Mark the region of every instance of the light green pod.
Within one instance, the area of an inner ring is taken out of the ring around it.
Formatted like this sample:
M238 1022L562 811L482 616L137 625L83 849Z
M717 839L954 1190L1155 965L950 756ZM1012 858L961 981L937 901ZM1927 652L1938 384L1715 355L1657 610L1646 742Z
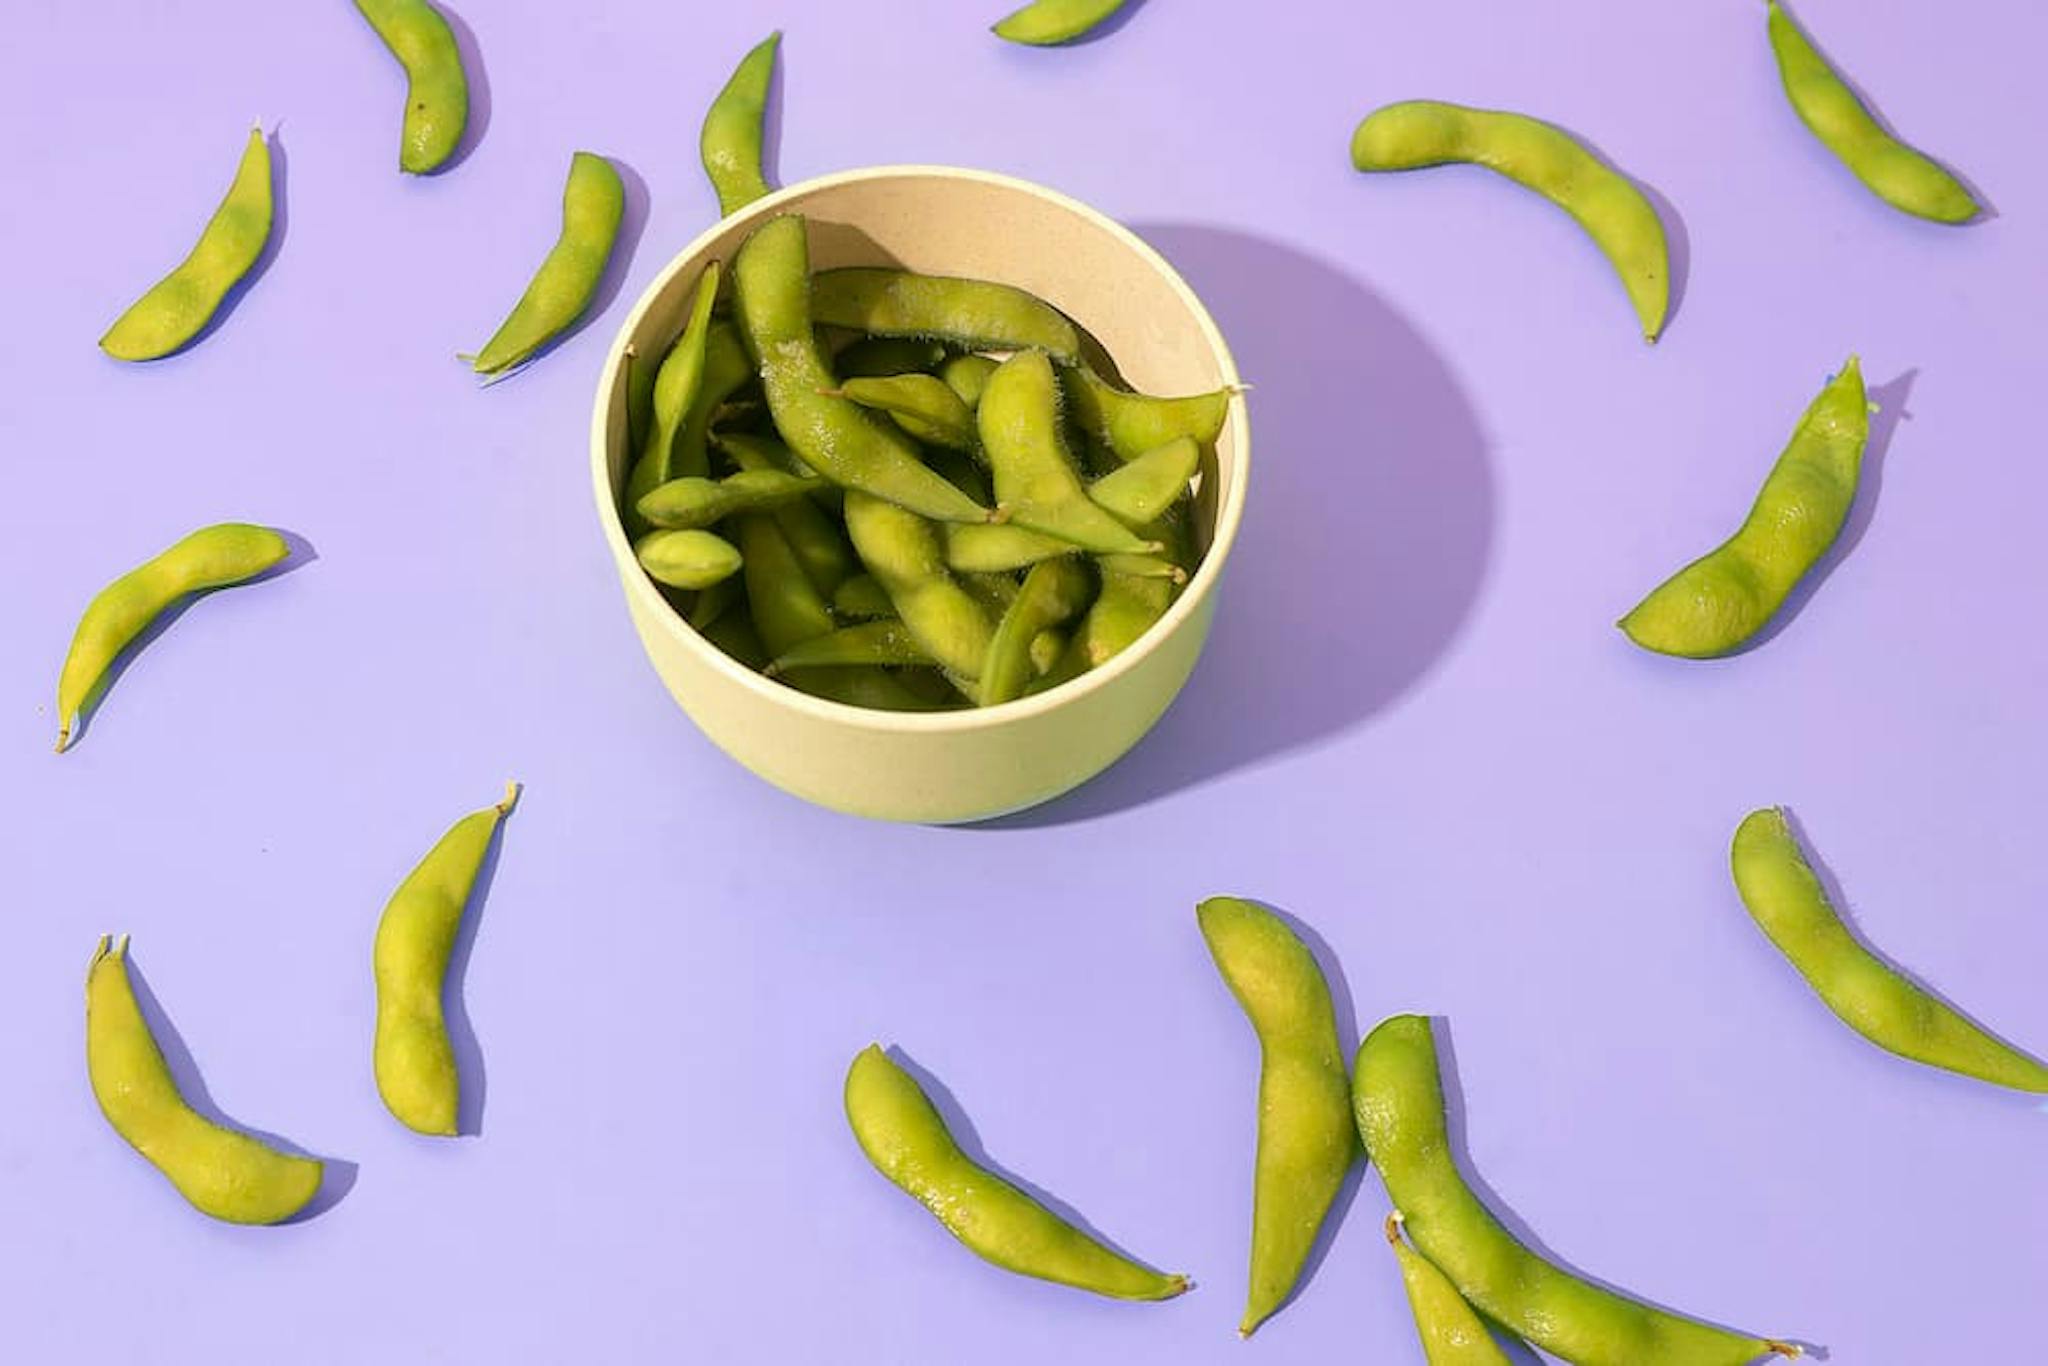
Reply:
M1043 353L1026 351L1009 358L989 379L976 412L980 439L994 477L998 505L1016 525L1067 540L1080 547L1104 553L1148 554L1160 548L1131 531L1105 510L1089 500L1061 436L1058 412L1059 388L1051 365Z
M1027 690L1033 693L1045 691L1106 663L1136 641L1165 615L1178 593L1174 579L1152 574L1138 576L1110 571L1103 556L1104 571L1098 595L1069 638L1066 652L1058 663Z
M763 130L767 97L781 37L778 30L749 50L706 112L700 135L700 156L705 170L717 194L722 216L728 216L772 191L763 171Z
M943 363L950 354L943 344L932 340L910 337L867 337L863 336L831 355L831 366L840 379L870 378L929 372Z
M970 453L978 449L975 411L967 406L945 382L929 374L908 373L881 377L846 379L833 393L865 407L886 413L912 437L924 443Z
M623 362L626 373L625 398L627 413L627 450L636 454L642 450L652 425L653 390L658 368L645 358L633 343L628 342L623 350Z
M1359 1048L1353 1081L1353 1102L1358 1131L1418 1251L1439 1268L1472 1307L1546 1351L1581 1366L1744 1366L1767 1354L1799 1356L1798 1347L1681 1317L1598 1286L1557 1267L1521 1244L1477 1198L1456 1165L1447 1132L1444 1100L1431 1022L1423 1016L1397 1014L1376 1027Z
M374 939L373 970L377 996L373 1060L378 1091L390 1113L414 1132L432 1136L454 1136L458 1131L460 1077L442 1006L447 970L463 916L494 834L519 795L517 783L508 783L503 801L458 819L396 889L381 915Z
M654 527L690 529L711 527L726 518L744 512L771 511L807 497L819 480L772 469L744 471L720 479L680 478L661 484L640 499L636 507L641 517Z
M182 1096L138 1005L126 970L126 935L114 942L102 936L90 962L86 986L86 1040L88 1073L95 1097L107 1121L121 1137L162 1172L193 1206L213 1218L240 1224L272 1225L301 1212L316 1195L323 1180L323 1164L318 1160L281 1152L242 1132L218 1125L192 1109Z
M832 599L832 610L835 616L853 620L893 618L895 609L879 582L867 573L859 573L845 579L834 592Z
M1480 165L1540 194L1570 214L1607 257L1627 291L1646 340L1655 341L1668 316L1670 271L1665 231L1653 204L1633 182L1601 161L1577 139L1557 127L1522 114L1478 109L1442 102L1418 100L1387 105L1367 116L1357 127L1350 146L1353 163L1360 172L1401 171L1453 163Z
M772 661L763 671L773 676L793 670L838 666L863 666L930 667L935 661L915 636L899 619L885 618L840 628L801 643Z
M1105 1247L963 1153L917 1081L873 1044L854 1057L844 1084L844 1111L861 1149L878 1171L925 1207L970 1251L1002 1269L1120 1299L1154 1301L1175 1297L1189 1288L1186 1276L1160 1274Z
M1750 642L1771 620L1794 588L1836 541L1854 502L1869 434L1870 409L1858 360L1853 356L1810 406L1766 479L1744 523L1725 543L1671 576L1617 623L1635 644L1659 653L1695 659L1725 655Z
M1975 218L1982 209L1966 186L1940 164L1890 134L1864 104L1852 87L1837 73L1775 0L1767 0L1768 34L1788 100L1808 130L1882 200L1911 215L1948 224L1960 224Z
M465 131L468 109L468 88L460 51L446 17L427 0L355 0L356 6L404 68L408 82L401 136L400 168L404 172L421 175L441 168L456 151Z
M941 666L968 680L978 679L993 631L987 612L948 572L937 526L884 500L849 490L845 504L846 525L859 559L888 595L897 614Z
M1289 927L1265 907L1235 897L1213 897L1196 908L1200 929L1226 985L1244 1010L1260 1042L1261 1056L1249 1287L1239 1334L1248 1335L1288 1300L1324 1220L1359 1150L1350 1110L1350 1088L1328 985L1313 955Z
M914 443L853 403L821 394L836 382L817 345L813 331L805 222L800 216L783 215L759 227L741 249L735 265L740 323L755 357L776 428L798 457L825 477L849 489L859 489L938 521L988 521L991 514L921 463Z
M1428 1366L1511 1366L1510 1360L1472 1308L1439 1269L1407 1245L1402 1233L1402 1216L1397 1212L1388 1214L1383 1231L1394 1252Z
M990 281L928 275L882 267L849 267L819 272L814 281L812 307L816 322L886 337L913 337L939 341L962 351L1038 349L1067 364L1079 361L1079 336L1071 321L1050 305L1023 290Z
M1731 849L1731 869L1741 899L1756 923L1836 1015L1864 1038L1902 1057L2021 1091L2048 1094L2048 1065L1998 1040L1929 992L1919 987L1857 939L1830 903L1780 808L1753 811L1738 827Z
M187 257L119 316L98 343L103 351L117 360L140 361L164 357L191 342L211 320L229 292L256 264L270 238L274 211L271 155L266 138L259 126L251 129L232 184Z
M1045 561L1032 569L998 623L987 648L979 678L979 704L990 707L1021 697L1027 684L1044 671L1034 665L1034 648L1041 634L1074 618L1087 607L1095 587L1092 575L1071 557Z
M1179 437L1123 465L1087 486L1088 497L1129 526L1141 526L1162 516L1186 492L1200 465L1200 448L1192 438Z
M952 570L962 573L1002 573L1024 569L1048 560L1079 554L1081 549L1071 542L1011 523L949 526L944 529L946 562Z
M58 732L57 753L67 748L75 722L98 698L118 657L166 610L186 596L248 581L286 559L291 549L282 536L268 528L241 523L223 523L196 530L156 556L108 584L89 603L78 624L61 669L57 693Z
M733 576L742 568L741 551L715 533L699 529L654 531L634 544L635 557L650 577L671 587L683 589L706 589Z
M734 524L744 562L745 589L753 622L769 656L778 658L808 640L831 633L835 626L827 603L807 575L778 524L768 514L754 513L737 518Z
M494 335L474 357L465 357L479 375L497 375L523 362L573 324L587 308L602 279L616 240L624 211L624 188L617 169L606 158L580 150L573 157L563 197L563 221L560 236L518 302Z
M1060 45L1082 37L1121 10L1128 0L1034 0L993 25L992 31L1001 38L1016 43L1037 46Z
M821 494L839 490L810 471L779 442L740 434L720 437L720 447L742 472L759 476L773 471L802 479L808 498L783 502L772 510L772 515L818 593L829 596L858 569L840 527L819 504Z
M720 276L720 264L713 260L700 273L686 325L662 361L653 382L646 435L621 497L630 535L646 529L645 516L637 511L640 503L653 488L684 473L676 467L677 439L687 419L692 415L704 380L712 310Z
M970 410L976 409L988 379L998 367L999 363L989 357L972 353L950 355L939 364L936 374Z
M1130 462L1184 436L1202 446L1215 442L1228 416L1229 401L1236 391L1227 389L1180 397L1156 397L1118 389L1084 367L1064 367L1061 371L1061 390L1068 408L1085 432L1108 448L1120 460Z

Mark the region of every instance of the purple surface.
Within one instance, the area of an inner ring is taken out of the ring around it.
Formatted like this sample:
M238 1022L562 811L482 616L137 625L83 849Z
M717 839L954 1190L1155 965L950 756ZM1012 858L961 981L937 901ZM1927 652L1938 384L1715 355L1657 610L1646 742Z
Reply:
M0 245L9 263L0 406L10 488L0 551L0 772L10 931L0 962L0 1356L19 1361L1395 1362L1416 1360L1372 1176L1298 1302L1240 1347L1256 1048L1195 933L1192 903L1218 890L1260 896L1309 922L1340 959L1346 1035L1396 1009L1448 1016L1470 1161L1515 1220L1594 1275L1706 1316L1827 1345L1841 1364L2036 1360L2048 1121L2030 1101L1889 1059L1837 1026L1745 919L1723 870L1726 838L1754 805L1792 805L1875 942L2009 1036L2048 1050L2043 694L2042 239L2045 16L2037 5L1806 2L1800 14L1905 132L1980 183L2000 216L1961 232L1914 223L1867 196L1795 123L1752 4L1146 4L1105 40L1060 52L1009 49L983 32L1004 4L459 4L489 79L475 154L437 179L399 177L397 69L347 5L31 3L0 46ZM814 810L743 774L694 732L639 654L588 504L585 435L597 365L629 299L716 211L695 161L698 116L741 52L783 25L782 177L916 159L1013 171L1072 193L1137 226L1205 293L1257 390L1251 511L1207 660L1158 731L1105 779L1045 811L982 830L887 828ZM1854 546L1784 634L1738 661L1692 666L1635 653L1609 623L1664 574L1732 528L1802 407L1852 348L1887 401ZM1114 1305L984 1268L867 1169L838 1114L843 1066L873 1038L898 1045L951 1089L989 1153L1135 1251L1201 1283L1165 1307ZM331 1209L281 1230L229 1229L196 1215L100 1121L82 1073L80 983L97 934L132 930L136 960L224 1112L359 1168ZM443 827L523 779L461 992L489 1073L480 1138L416 1140L380 1110L369 1071L369 934L386 894ZM1675 205L1686 287L1665 341L1644 347L1608 268L1558 212L1475 170L1364 180L1344 159L1352 123L1376 103L1417 94L1532 110L1585 134ZM262 519L307 538L319 558L274 582L200 602L129 667L74 754L51 756L53 679L77 612L100 583L197 524ZM176 360L121 368L93 348L105 323L191 243L255 118L276 127L289 167L281 250L223 327ZM551 239L570 151L611 153L635 174L645 228L606 310L534 369L480 393L452 357L488 336Z

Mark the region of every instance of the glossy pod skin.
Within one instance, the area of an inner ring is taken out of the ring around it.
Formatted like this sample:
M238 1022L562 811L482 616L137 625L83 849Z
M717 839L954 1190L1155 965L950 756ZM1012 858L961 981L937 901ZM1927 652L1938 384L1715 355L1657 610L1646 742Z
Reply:
M1510 1360L1473 1310L1439 1269L1408 1246L1402 1233L1402 1215L1391 1212L1385 1221L1384 1232L1396 1258L1428 1366L1511 1366Z
M917 1082L874 1044L855 1056L844 1083L844 1111L861 1149L878 1171L924 1206L970 1251L1003 1269L1118 1299L1151 1301L1173 1298L1189 1288L1186 1276L1161 1274L1109 1250L964 1154Z
M1015 525L1066 540L1081 548L1104 553L1149 554L1157 548L1089 499L1061 436L1058 409L1059 389L1052 366L1043 352L1025 351L1010 357L988 380L976 412L980 440L993 473L997 502Z
M1084 367L1066 367L1060 373L1062 393L1069 410L1085 431L1123 462L1132 461L1183 437L1203 446L1215 442L1227 418L1231 390L1176 397L1156 397L1118 389Z
M728 216L770 192L763 167L763 130L766 102L778 50L780 31L772 33L746 54L707 111L700 133L700 159L719 199L721 215Z
M132 305L115 321L98 343L104 352L115 359L134 362L161 358L187 345L206 327L229 292L255 265L269 240L275 211L270 148L261 128L251 128L232 184L187 257Z
M880 267L849 267L819 272L813 282L813 310L817 323L854 329L879 337L908 337L937 340L964 351L1037 349L1067 364L1079 361L1079 336L1071 321L1050 305L1015 287L989 281L928 275Z
M1128 0L1035 0L996 23L991 30L998 36L1013 43L1037 46L1059 45L1080 38L1116 14Z
M1756 923L1837 1016L1866 1039L1905 1058L2025 1092L2048 1093L2048 1065L2000 1041L1935 996L1914 984L1859 941L1830 903L1781 809L1767 808L1752 813L1739 825L1731 847L1731 869L1741 899Z
M77 718L93 701L118 657L169 607L190 594L241 583L262 574L288 557L291 548L280 534L268 528L242 523L222 523L196 531L106 586L91 600L79 621L60 673L57 698L59 729L56 748L61 754L67 748Z
M464 913L495 832L517 797L517 784L508 784L503 801L459 819L408 874L385 906L375 933L372 959L377 1002L372 1061L379 1093L391 1114L413 1131L430 1136L456 1135L461 1081L442 1006L446 973Z
M1975 218L1982 209L1966 186L1937 162L1895 138L1879 123L1848 83L1835 71L1776 0L1767 0L1768 34L1788 100L1807 128L1871 190L1886 202L1908 214L1946 224L1962 224Z
M1237 897L1214 897L1197 907L1198 924L1222 977L1258 1035L1261 1055L1249 1286L1239 1333L1247 1336L1282 1305L1294 1289L1326 1215L1358 1153L1348 1077L1328 985L1314 957L1291 929L1269 910Z
M86 1039L88 1072L95 1098L109 1123L119 1135L161 1171L193 1206L213 1218L240 1224L275 1224L301 1211L317 1195L324 1173L320 1161L275 1150L249 1135L213 1123L187 1105L138 1006L127 971L125 935L117 941L100 940L91 961L86 984Z
M701 528L654 531L634 543L635 556L644 570L656 581L678 589L695 590L707 589L727 580L741 570L741 552L723 538Z
M616 241L624 210L624 188L617 169L604 157L581 151L574 154L563 197L562 226L558 239L510 314L478 354L469 360L479 375L497 375L523 362L576 321L586 309L599 286Z
M848 489L858 489L938 521L988 521L991 514L923 464L912 442L854 403L824 394L837 383L814 337L805 222L800 216L786 215L769 220L751 235L738 254L734 268L740 326L759 371L774 423L797 456L819 473Z
M1606 255L1628 292L1646 340L1654 341L1663 329L1668 314L1670 271L1665 230L1650 200L1627 178L1604 164L1576 139L1554 126L1517 113L1484 110L1435 101L1407 101L1386 106L1367 116L1356 129L1351 145L1352 162L1360 172L1397 171L1454 163L1481 165L1544 196L1573 217Z
M1634 643L1654 652L1689 658L1707 658L1728 654L1751 642L1769 623L1793 589L1835 542L1854 502L1869 431L1869 405L1858 361L1854 356L1811 404L1767 478L1744 523L1731 538L1660 585L1617 623Z
M356 6L406 71L408 85L401 136L400 169L409 174L425 174L441 168L458 149L467 123L468 87L460 51L447 19L427 0L355 0Z
M1798 1356L1795 1346L1686 1319L1594 1285L1550 1263L1520 1243L1480 1201L1456 1166L1450 1145L1439 1067L1431 1023L1425 1016L1394 1015L1376 1027L1359 1048L1353 1080L1353 1103L1359 1133L1418 1251L1437 1267L1475 1309L1539 1347L1579 1366L1743 1366L1768 1354Z

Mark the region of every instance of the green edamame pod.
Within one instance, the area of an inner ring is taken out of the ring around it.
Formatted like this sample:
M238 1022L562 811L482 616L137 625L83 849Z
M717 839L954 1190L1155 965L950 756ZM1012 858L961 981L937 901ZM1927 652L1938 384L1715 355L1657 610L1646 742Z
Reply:
M1394 1252L1428 1366L1511 1366L1510 1359L1484 1326L1480 1318L1439 1269L1408 1246L1402 1232L1403 1216L1397 1212L1388 1214L1383 1231Z
M1079 361L1079 336L1071 321L1053 307L1025 291L995 282L929 275L882 267L848 267L818 272L813 282L812 311L816 322L879 336L912 337L939 341L964 351L1038 349L1067 364Z
M245 582L273 567L289 556L290 548L282 536L268 528L240 523L222 523L196 531L106 586L89 603L78 624L60 672L57 700L58 725L57 752L65 751L78 717L96 700L116 659L167 609L188 595Z
M828 634L835 628L827 604L807 575L778 524L767 514L755 513L740 517L734 523L743 560L745 586L752 619L768 655L778 658L805 641Z
M742 472L758 476L773 472L801 479L810 498L785 502L773 509L772 515L809 578L821 594L831 595L857 568L839 527L814 500L823 492L837 493L836 488L810 471L779 442L735 433L720 438L720 446Z
M1477 1198L1457 1168L1450 1145L1432 1023L1420 1015L1396 1015L1377 1025L1359 1048L1353 1082L1353 1102L1358 1131L1418 1250L1440 1269L1472 1307L1544 1350L1583 1366L1743 1366L1766 1354L1800 1355L1796 1346L1687 1319L1602 1288L1557 1267L1522 1245Z
M677 529L704 528L742 512L770 511L807 497L818 480L771 469L738 472L723 479L681 478L662 483L640 499L636 507L641 517L653 526Z
M761 379L775 425L798 457L825 477L849 489L856 488L938 521L988 521L991 514L923 465L913 444L853 403L820 394L836 382L814 339L809 298L810 282L805 223L801 216L783 215L759 227L741 249L735 265L740 323L752 353L759 358Z
M432 1136L456 1135L461 1081L443 1009L446 974L460 925L494 834L518 797L518 784L509 782L503 801L458 819L406 877L384 908L375 933L373 967L377 998L373 1062L378 1091L391 1114L413 1131Z
M771 677L793 670L838 666L877 666L928 667L934 663L930 654L900 620L887 618L841 628L802 642L772 661L765 670Z
M1186 1276L1160 1274L1103 1246L964 1154L918 1083L875 1044L855 1056L843 1087L845 1114L862 1151L879 1172L925 1207L970 1251L1002 1269L1116 1298L1149 1301L1175 1297L1189 1288Z
M1042 562L1031 570L991 636L979 677L981 706L992 706L1021 697L1027 684L1042 671L1034 667L1033 649L1039 636L1084 611L1095 585L1089 573L1071 557Z
M944 531L947 564L954 571L964 573L1001 573L1028 568L1041 562L1080 553L1080 549L1071 542L1011 523L947 526Z
M634 544L635 557L643 568L655 581L680 589L706 589L731 577L742 568L741 553L731 543L711 532L699 529L654 531Z
M1034 0L993 25L992 32L1007 41L1034 46L1060 45L1075 40L1097 27L1122 9L1127 0Z
M1051 364L1041 352L1020 352L1003 363L988 381L976 412L980 440L993 473L998 504L1016 525L1064 539L1086 549L1108 553L1148 554L1160 547L1145 540L1088 499L1060 433L1057 384Z
M478 354L467 358L478 375L497 375L523 362L572 325L583 313L598 289L614 246L624 212L624 188L617 169L606 158L580 150L573 157L563 197L563 222L559 238L510 314Z
M728 610L700 631L704 638L743 666L758 672L767 665L768 655L748 612Z
M970 410L977 407L987 380L998 367L998 362L986 356L972 353L950 355L939 364L936 374Z
M711 427L728 401L754 379L756 371L737 330L727 322L714 320L707 333L702 377L676 440L670 467L676 476L707 476L710 472Z
M770 34L745 55L706 113L700 135L700 160L719 198L721 215L726 217L771 192L763 168L763 129L767 97L780 39L779 31Z
M696 592L689 608L687 624L700 634L705 634L740 598L740 580L735 576L728 576Z
M269 241L274 213L271 157L268 143L260 127L251 129L232 184L187 257L117 318L98 344L106 354L121 361L141 361L164 357L191 342L212 319L228 292L250 272Z
M100 1109L115 1132L162 1172L193 1206L213 1218L240 1224L272 1225L302 1211L320 1190L324 1165L318 1160L279 1151L249 1135L211 1122L186 1103L137 1003L126 966L126 935L111 943L102 936L91 959L86 985L86 1043L89 1080Z
M959 576L960 586L995 618L999 619L1016 597L1020 589L1020 580L1008 573L967 573Z
M971 453L978 448L975 414L946 383L934 376L918 372L880 377L846 379L831 394L887 414L911 436L928 444Z
M852 619L868 619L893 618L895 609L881 585L868 573L858 573L844 580L833 593L832 610L836 616Z
M1154 575L1135 576L1110 571L1105 563L1099 594L1072 634L1062 659L1028 689L1033 693L1047 690L1104 664L1130 646L1163 617L1177 595L1177 585L1171 578Z
M1667 322L1670 272L1665 230L1652 203L1632 181L1600 160L1577 139L1557 127L1522 114L1478 109L1439 101L1415 100L1388 105L1370 114L1358 125L1351 143L1352 161L1360 172L1401 171L1463 162L1485 167L1545 197L1572 216L1607 257L1627 291L1646 339L1654 342Z
M622 502L628 513L628 532L637 533L647 524L637 505L653 488L679 475L675 462L677 438L687 418L693 413L706 368L707 337L720 274L719 262L712 261L701 271L685 328L662 361L653 381L649 425L644 443L630 473Z
M1768 34L1788 100L1806 127L1873 192L1892 206L1920 218L1957 225L1975 218L1982 209L1966 186L1936 161L1897 139L1880 124L1849 84L1836 72L1776 0L1767 0Z
M1180 437L1127 463L1087 486L1088 497L1122 521L1134 527L1149 523L1164 514L1186 491L1199 468L1200 448L1191 438Z
M1236 390L1222 389L1203 394L1162 398L1117 389L1084 367L1064 367L1061 372L1062 393L1073 416L1087 434L1104 444L1121 461L1130 462L1183 436L1203 446L1215 442L1227 418L1229 402Z
M657 368L649 363L631 341L624 348L625 387L627 416L627 450L635 455L642 450L652 424L653 391Z
M1359 1150L1350 1110L1350 1088L1327 981L1313 955L1288 926L1265 907L1235 897L1213 897L1197 906L1198 923L1219 971L1258 1035L1262 1058L1258 1102L1258 1132L1248 1295L1239 1333L1247 1336L1288 1300L1324 1220Z
M949 701L937 702L907 687L897 675L880 668L848 666L803 669L780 677L781 681L804 692L845 705L878 710L913 712L943 709L954 705Z
M884 336L880 337L861 337L830 356L832 368L841 379L870 378L929 372L946 360L950 353L942 343L921 338Z
M2022 1091L2048 1094L2048 1065L2000 1041L1879 957L1853 934L1830 903L1780 808L1767 808L1751 813L1738 827L1731 849L1731 869L1742 901L1757 924L1837 1016L1871 1043L1908 1059Z
M849 489L845 504L846 526L860 560L890 598L897 614L935 660L952 673L969 680L978 679L994 628L980 605L947 571L936 525L881 499Z
M1674 574L1619 621L1619 626L1636 644L1655 652L1689 658L1707 658L1730 653L1752 640L1771 620L1796 585L1836 541L1854 501L1869 433L1869 405L1858 361L1853 355L1810 406L1766 479L1744 523L1728 541Z
M465 131L468 109L468 88L460 51L446 17L427 0L355 0L356 6L406 71L408 85L402 126L400 164L402 172L421 175L441 168L456 151Z

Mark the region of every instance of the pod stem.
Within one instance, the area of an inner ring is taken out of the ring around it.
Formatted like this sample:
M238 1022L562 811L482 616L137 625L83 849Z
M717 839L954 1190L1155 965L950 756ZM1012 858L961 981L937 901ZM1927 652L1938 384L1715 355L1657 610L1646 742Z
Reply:
M1804 1354L1804 1349L1797 1344L1783 1342L1773 1339L1765 1339L1766 1345L1773 1354L1789 1358L1801 1358Z
M501 816L509 812L518 800L521 790L520 784L515 780L507 780L505 794L502 800L496 804L496 809Z
M1402 1246L1404 1241L1402 1231L1405 1219L1399 1210L1389 1211L1384 1223L1384 1233L1389 1244L1397 1247Z

